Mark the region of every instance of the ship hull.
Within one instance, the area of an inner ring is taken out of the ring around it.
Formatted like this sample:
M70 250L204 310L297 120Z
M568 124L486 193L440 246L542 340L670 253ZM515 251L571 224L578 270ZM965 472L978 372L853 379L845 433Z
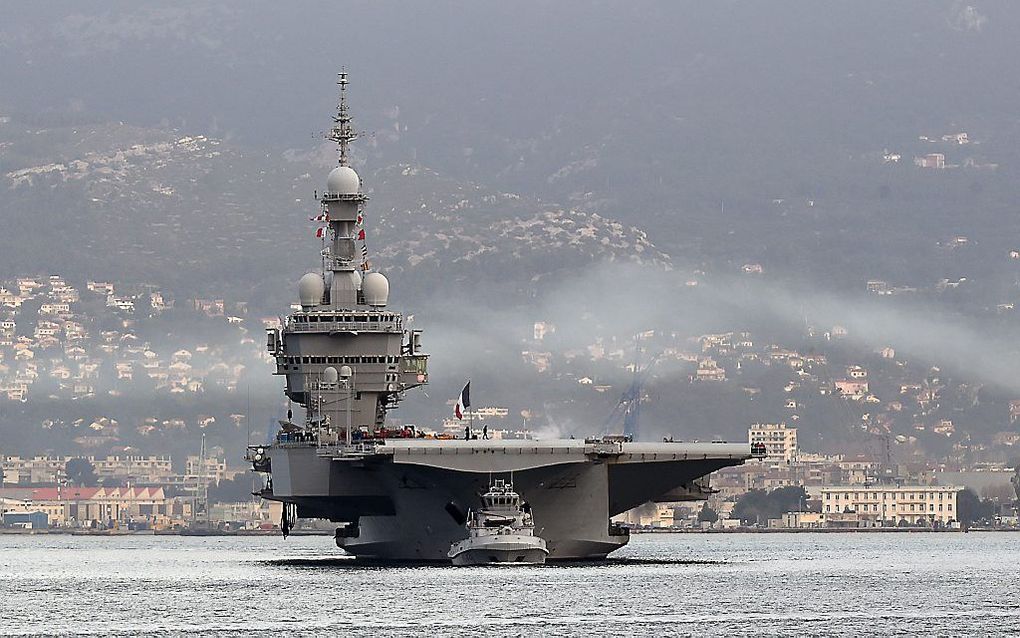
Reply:
M542 539L533 536L515 535L499 535L497 536L469 538L454 544L449 553L451 562L456 566L511 564L544 564L548 551L544 546Z
M348 552L377 559L440 560L446 557L452 543L465 538L466 532L462 522L450 513L448 506L463 511L476 506L489 481L488 474L468 474L425 468L402 469L397 489L391 492L395 507L395 516L366 516L359 520L359 538L342 539L341 546ZM605 466L554 467L514 473L515 490L531 504L536 534L545 539L551 560L601 558L627 543L628 535L610 535ZM409 480L428 489L402 487L406 472L410 472Z
M277 447L272 450L273 490L264 497L296 504L299 517L327 518L343 524L336 537L337 545L355 556L377 560L416 561L449 561L450 546L466 537L463 515L477 504L492 478L511 477L516 491L531 505L535 534L546 541L549 561L601 559L628 543L629 533L612 525L609 517L663 496L718 468L739 463L749 456L746 445L719 449L684 449L672 444L647 444L629 449L619 446L609 454L578 442L555 443L463 442L409 442L391 445L379 454L358 458L329 458L313 446Z

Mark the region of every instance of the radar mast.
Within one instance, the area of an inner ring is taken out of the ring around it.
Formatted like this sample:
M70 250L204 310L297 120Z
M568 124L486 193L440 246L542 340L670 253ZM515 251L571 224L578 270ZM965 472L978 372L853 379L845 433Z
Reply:
M338 75L337 84L340 88L340 95L336 114L333 118L334 125L326 135L326 139L337 142L339 146L339 166L349 166L348 151L349 144L357 138L358 134L352 126L352 120L346 98L346 90L348 82L346 69L342 67L341 71Z

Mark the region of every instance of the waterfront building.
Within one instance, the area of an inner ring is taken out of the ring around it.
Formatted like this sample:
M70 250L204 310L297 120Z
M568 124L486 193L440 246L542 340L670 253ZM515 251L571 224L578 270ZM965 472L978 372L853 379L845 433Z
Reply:
M796 460L798 454L797 439L797 428L788 427L785 423L774 424L770 423L756 423L749 428L749 440L752 445L761 444L765 446L766 453L763 462L768 465L788 465Z
M44 512L39 511L27 512L12 511L4 512L0 518L1 523L0 526L8 528L33 529L44 529L49 526L48 517Z
M23 458L19 456L6 456L2 458L3 484L54 484L63 478L67 458L59 456L44 456L38 455L31 458Z
M115 479L125 483L163 483L169 480L173 473L170 456L108 456L101 459L97 458L93 462L96 476L102 479Z
M822 504L822 512L826 526L836 526L849 515L853 515L854 526L946 525L957 521L957 497L962 488L954 486L936 486L928 485L906 486L878 485L827 486L816 489Z
M54 526L85 527L97 525L106 526L134 523L159 524L169 514L167 498L162 488L94 488L45 487L41 488L0 488L4 512L42 512L47 515L49 523Z
M185 475L195 480L206 480L217 484L221 481L231 479L238 474L246 473L246 470L229 470L225 460L221 458L211 457L203 458L198 455L189 455L186 460L186 464Z
M0 457L0 465L3 471L3 483L10 485L51 485L61 483L65 480L65 468L68 462L75 458L84 458L92 464L97 480L114 480L124 484L132 483L156 484L169 482L173 474L170 456L107 456L103 458L67 456L37 456L31 458L15 456Z
M824 513L805 511L797 511L784 513L782 518L779 527L792 528L820 528L824 526Z
M651 527L658 528L670 528L674 526L674 509L677 503L648 503L611 518L613 522L625 524L634 527L647 528Z
M860 485L873 483L880 472L880 464L876 461L870 458L859 455L852 458L847 458L842 460L838 463L842 476L841 483L845 484Z
M210 509L210 522L217 525L222 523L231 524L238 524L247 529L252 529L274 524L279 521L282 514L282 504L259 499L236 502L226 502L211 504Z

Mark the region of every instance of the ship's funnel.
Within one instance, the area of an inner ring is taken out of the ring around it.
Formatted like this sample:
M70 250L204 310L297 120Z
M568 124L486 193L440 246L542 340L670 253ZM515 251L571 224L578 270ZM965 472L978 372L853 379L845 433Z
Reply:
M325 285L321 276L317 273L306 273L298 282L300 304L304 310L317 306L321 303L325 289Z
M370 306L382 307L388 303L389 286L387 278L383 274L376 272L372 272L365 275L362 282L362 291L365 303Z

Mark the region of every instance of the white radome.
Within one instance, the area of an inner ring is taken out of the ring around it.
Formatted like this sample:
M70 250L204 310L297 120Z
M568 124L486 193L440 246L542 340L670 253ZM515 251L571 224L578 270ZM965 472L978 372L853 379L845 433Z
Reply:
M370 272L365 275L362 282L362 291L365 303L370 306L381 307L386 305L388 300L389 288L388 280L383 274L376 272Z
M351 195L358 194L360 190L360 179L355 170L347 166L338 166L329 173L327 179L327 192L332 194L345 195Z
M322 378L322 382L327 385L335 385L338 383L339 375L338 370L332 366L328 366L323 371Z
M300 304L304 308L309 308L317 306L321 303L325 288L324 282L322 276L317 273L307 273L301 277L298 283Z

